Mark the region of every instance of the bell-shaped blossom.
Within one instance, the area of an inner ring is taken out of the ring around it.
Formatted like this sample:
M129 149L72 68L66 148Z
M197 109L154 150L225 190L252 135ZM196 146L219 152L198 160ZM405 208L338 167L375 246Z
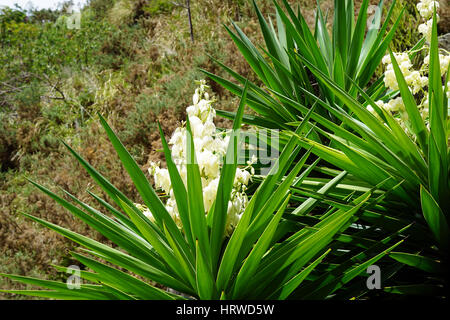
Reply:
M190 122L197 162L200 172L202 186L205 215L209 212L215 200L219 184L222 165L222 160L226 153L230 139L229 135L217 130L213 121L216 114L215 110L212 106L213 102L206 91L206 82L201 80L192 98L193 104L185 109ZM252 165L258 160L254 155L245 168L237 168L230 200L228 204L226 234L230 235L237 224L248 202L245 190L254 172ZM182 228L177 206L168 171L152 162L148 172L154 177L156 187L162 189L168 196L165 206L167 210L179 227ZM186 148L187 136L187 130L184 124L174 131L169 143L173 160L179 172L184 185L187 186ZM145 207L140 205L141 210L149 219L153 219L151 212Z

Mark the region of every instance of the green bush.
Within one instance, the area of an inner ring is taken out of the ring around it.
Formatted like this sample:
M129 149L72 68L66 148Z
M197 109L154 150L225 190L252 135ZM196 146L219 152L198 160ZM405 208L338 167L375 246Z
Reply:
M259 14L261 27L267 46L266 56L261 55L235 24L236 33L229 33L246 60L264 84L263 89L250 83L249 104L258 115L245 117L244 121L257 126L283 129L285 137L297 137L297 142L334 167L348 172L352 177L350 184L355 188L369 185L373 187L383 184L383 189L391 194L378 207L386 219L399 222L399 227L403 225L401 233L409 238L402 246L402 252L391 253L393 260L416 268L406 282L395 283L384 291L398 294L431 295L438 297L444 295L443 286L448 286L449 206L448 199L450 195L448 128L448 87L449 73L446 64L448 57L439 54L436 22L433 18L432 37L429 49L430 62L425 69L429 74L425 84L421 83L419 91L408 84L412 79L405 80L409 73L402 75L405 65L399 66L388 46L396 28L384 36L384 26L377 37L365 31L365 10L369 1L363 1L356 25L352 29L352 1L335 1L335 15L332 39L320 31L321 16L319 11L315 33L310 33L301 16L296 17L284 0L290 21L284 14L281 8L277 6L278 34ZM365 87L388 49L394 76L386 80L397 82L398 88L387 88L385 76L381 77L370 86ZM205 71L215 81L237 95L241 94L243 87ZM402 55L411 60L421 51L427 49L423 38L408 52ZM368 229L387 228L386 222L365 220ZM307 118L311 119L308 129L299 134L294 128ZM245 78L222 65L235 80L242 85ZM400 110L388 107L388 101L402 103ZM235 114L228 112L219 112L224 116L233 118ZM428 280L427 271L437 278L432 281ZM366 232L365 237L372 237L376 233ZM309 85L312 78L317 87ZM354 30L353 36L348 35L349 30ZM395 269L395 261L388 268Z
M26 216L89 249L83 254L72 252L73 257L94 271L81 271L81 277L91 283L82 283L77 290L72 290L64 283L16 275L0 274L13 280L42 287L49 290L2 290L3 292L61 299L222 299L249 299L324 298L330 296L401 243L387 245L394 237L383 241L383 246L376 244L365 249L363 254L339 265L332 271L318 271L315 276L309 277L326 256L325 269L332 269L341 258L339 251L346 247L345 242L332 241L355 222L357 213L377 204L379 200L369 190L356 198L346 207L334 205L305 224L290 220L286 211L288 206L299 206L310 212L317 200L309 197L305 201L291 200L291 186L300 185L311 171L311 167L300 172L309 156L311 149L297 161L301 148L297 144L295 136L290 138L269 175L257 188L230 236L226 233L228 206L236 174L240 130L246 99L246 88L244 90L225 155L216 198L210 210L205 214L202 185L189 118L187 118L186 150L187 186L183 181L160 127L160 132L170 177L182 227L169 212L136 163L104 119L100 120L121 161L151 214L151 218L92 167L72 149L68 149L116 204L119 210L91 193L116 219L111 218L66 192L77 205L65 200L41 185L31 182L38 188L83 221L104 235L127 253L118 250L31 215ZM150 280L172 289L175 293L151 285ZM143 277L146 281L117 269L122 268ZM93 257L104 259L114 266L104 264ZM298 133L307 122L305 121L298 127ZM328 189L339 180L333 179ZM62 272L69 268L55 267Z
M150 15L160 14L169 12L173 10L174 6L173 2L172 1L164 0L154 0L149 2L148 2L143 6L142 10L146 13Z

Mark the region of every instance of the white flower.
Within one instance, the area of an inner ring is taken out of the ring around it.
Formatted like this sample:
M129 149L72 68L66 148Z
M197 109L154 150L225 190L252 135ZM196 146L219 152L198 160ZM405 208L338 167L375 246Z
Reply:
M412 66L412 64L408 57L408 60L402 61L399 65L399 67L403 74L405 75L409 74L409 70Z
M198 115L199 111L199 109L198 104L193 104L195 105L192 105L186 108L186 112L189 117L191 116L195 116Z
M200 168L202 168L202 172L205 176L209 178L213 178L219 175L219 164L220 159L209 150L204 150L206 151L201 152L198 157L198 163Z
M450 55L447 55L439 54L440 66L441 76L442 76L447 72L450 62Z
M230 140L230 136L228 134L223 140L222 147L222 151L223 149L225 154L226 151Z
M379 100L374 103L380 108L384 109L386 108L384 102L380 100Z
M185 141L185 129L183 128L178 127L174 132L169 142L170 144L174 145L182 143Z
M404 78L407 83L412 89L413 94L415 94L424 86L428 83L428 78L424 77L421 76L419 71L412 71L409 75Z
M199 114L207 113L209 112L211 108L210 103L211 102L204 99L203 99L198 102ZM207 119L203 120L206 121L206 120Z
M369 104L366 108L370 113L378 119L381 120L381 117L380 116L374 108L370 105Z
M410 60L408 53L404 52L402 53L394 53L397 62L406 82L409 87L410 91L414 94L418 93L422 88L428 85L428 79L426 76L422 76L420 71L415 70L411 69L413 65ZM397 81L391 60L387 58L388 56L383 57L383 63L387 64L385 74L384 82L386 86L392 90L399 90L398 82ZM429 62L429 57L426 57L424 61Z
M418 99L417 93L421 92L422 100L418 105L419 111L428 129L430 126L429 119L429 105L427 88L429 85L429 80L428 76L430 60L429 47L424 46L424 50L428 51L419 70L414 70L407 52L398 53L394 53L394 56L404 77L410 91ZM418 30L425 38L428 43L431 42L434 8L439 9L439 2L431 0L421 0L417 5L417 9L425 21L418 26ZM406 112L404 103L401 96L384 103L384 109L389 110L408 135L414 139L417 139L408 129L410 125L407 112ZM386 87L392 90L398 90L399 88L396 80L390 55L385 55L381 61L386 66L384 82ZM445 77L450 64L450 56L447 52L442 50L439 54L439 67L441 76ZM445 95L450 99L450 90L448 87ZM439 21L439 15L436 15L437 20ZM379 106L383 106L380 102ZM450 88L450 81L448 85Z
M251 159L247 161L247 165L251 166L252 165L257 162L257 158L256 155L252 154L251 158L249 158Z
M432 18L425 23L419 25L418 30L425 38L428 43L432 42L431 41L432 31Z
M203 200L206 213L207 211L208 213L210 209L215 200L217 192L219 182L219 178L216 178L208 183L203 189Z
M135 207L141 211L151 222L155 222L155 219L152 214L148 207L142 204L136 203L134 203Z
M184 159L185 157L186 135L186 129L184 128L177 128L169 141L169 144L173 146L172 147L171 153L173 158L176 159Z
M235 186L244 185L248 185L249 180L251 175L250 174L249 172L245 170L241 170L240 168L237 168L234 182Z
M189 116L190 126L191 124L191 130L194 137L202 137L203 133L203 122L196 116Z
M423 87L427 86L428 84L428 77L424 76L421 76L419 82L420 82L420 86Z
M186 108L193 136L194 147L199 168L202 186L205 214L211 209L216 197L221 171L221 161L228 147L230 136L223 133L217 133L213 120L216 114L215 110L212 106L213 102L205 91L207 87L206 82L202 79L192 98L193 104ZM254 169L250 166L257 160L254 155L246 168L236 170L236 176L229 205L227 218L226 235L231 234L248 202L245 192L246 187L254 174ZM156 163L151 163L149 170L150 174L154 176L155 186L164 190L168 196L165 207L178 226L182 229L182 225L179 215L173 190L171 185L170 176L167 169L161 169ZM169 141L172 156L185 187L187 186L186 150L187 131L183 123L182 127L177 128ZM150 211L145 211L151 217Z
M155 185L163 190L167 193L171 192L170 191L171 185L170 177L169 173L167 169L162 169L158 167L155 167L154 180L155 178Z
M218 138L212 139L213 138L209 137L210 138L207 142L207 145L204 146L208 148L208 149L222 157L226 152L226 150L228 146L228 144L226 144L224 140Z
M203 133L206 136L210 136L214 134L216 130L216 128L213 122L211 121L210 123L209 121L204 124Z
M199 96L199 91L198 87L195 91L195 94L193 96L193 104L196 105L198 103L200 95Z
M439 3L438 1L426 0L422 0L417 4L417 8L419 12L419 13L424 19L428 19L432 16L434 11L434 7L436 6L436 11L439 7Z
M405 110L405 105L404 107L403 99L400 97L396 97L398 98L392 99L386 104L387 110L391 111L392 112L396 112Z

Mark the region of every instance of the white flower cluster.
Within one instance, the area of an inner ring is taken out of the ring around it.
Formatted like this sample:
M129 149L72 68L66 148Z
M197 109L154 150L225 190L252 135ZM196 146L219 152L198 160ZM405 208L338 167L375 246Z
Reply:
M428 54L424 59L422 66L419 71L414 69L408 52L393 53L396 60L410 90L420 102L418 106L420 113L428 126L429 109L428 108L428 94L427 89L429 80L427 76L428 72L428 67L430 58ZM401 97L397 97L386 102L380 101L376 102L377 106L389 112L393 115L400 125L408 134L412 136L408 129L408 115L405 109L404 103ZM432 23L432 18L434 7L439 8L438 1L423 0L418 3L417 7L421 16L425 19L431 19L419 26L419 31L425 35L427 41L430 42L431 37ZM382 62L386 68L384 75L384 82L386 87L394 91L399 90L399 86L394 71L390 55L388 54L383 58ZM450 63L450 56L447 52L444 54L440 52L439 56L441 76L445 76ZM371 105L366 108L381 120L378 114ZM446 95L450 100L450 81L447 85L447 90Z
M430 43L431 39L432 25L432 18L434 11L435 6L437 12L439 8L439 3L438 1L428 0L422 0L417 4L417 8L421 17L428 21L419 25L418 30L425 38L428 43ZM437 14L437 18L439 19L439 17Z
M230 136L222 132L217 132L214 122L215 110L212 106L213 102L206 91L207 87L205 81L201 79L193 97L193 104L185 109L191 126L197 162L199 167L202 183L205 214L210 210L216 198L222 165L221 164L223 158L226 153ZM248 202L245 190L254 173L252 165L257 161L255 156L247 164L245 168L237 168L233 187L228 205L228 212L226 228L226 232L229 236L237 224ZM165 206L169 213L180 228L182 228L181 222L168 170L161 167L157 164L152 162L148 172L153 175L156 187L162 189L168 196ZM187 128L183 125L175 130L169 142L173 160L186 187L187 186L186 143ZM139 204L139 208L149 219L154 220L150 210Z
M427 0L422 0L417 4L417 8L419 12L419 14L425 19L431 19L434 11L434 7L436 7L436 10L439 9L439 1Z
M404 52L400 53L393 53L396 60L408 86L412 89L413 94L416 94L421 89L428 84L428 79L426 76L422 76L420 72L416 70L412 70L412 64L409 57L408 53ZM381 62L386 65L386 69L384 81L387 87L393 90L397 90L399 89L392 63L390 55L386 55Z
M450 62L450 55L439 54L440 68L441 76L445 76L443 75L447 72ZM430 65L429 64L430 57L428 54L424 59L423 64L426 66Z

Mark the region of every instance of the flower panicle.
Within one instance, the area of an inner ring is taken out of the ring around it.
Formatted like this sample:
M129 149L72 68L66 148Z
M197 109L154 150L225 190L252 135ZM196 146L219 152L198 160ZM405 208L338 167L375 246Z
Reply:
M417 107L428 128L429 125L428 90L429 81L428 74L428 68L430 57L428 53L423 60L420 70L415 70L410 58L410 52L398 52L393 54L396 61L408 87L412 94L416 96L420 102ZM392 114L399 124L409 136L415 138L409 129L410 125L404 103L401 97L396 97L386 101L376 101L377 106ZM417 8L422 18L426 21L418 26L418 31L423 34L427 42L430 44L433 19L434 9L439 10L439 2L430 0L422 0L417 4ZM399 90L399 86L397 80L391 59L391 56L388 54L382 58L382 63L385 67L384 78L384 83L387 88L393 91ZM444 78L450 63L450 56L447 52L439 53L439 59L441 75ZM380 116L370 104L367 108L371 113L381 121L382 120ZM447 86L446 96L450 99L450 82ZM424 48L429 51L429 46Z
M214 101L207 92L208 87L205 80L195 81L198 86L195 90L192 99L193 104L187 107L186 111L191 126L197 161L200 171L202 185L205 214L209 211L215 200L219 184L222 165L222 160L226 153L230 139L229 135L217 131L214 122L216 114L213 105ZM248 202L248 198L245 191L255 172L253 166L257 161L256 155L252 157L244 168L237 168L230 200L228 204L226 231L227 235L231 234ZM151 162L148 170L150 175L154 177L155 187L164 191L168 196L165 206L181 230L182 227L168 170L160 167L159 163ZM184 122L180 127L176 128L169 141L173 160L177 167L183 182L187 187L186 150L186 138L187 130ZM139 205L139 209L149 218L153 217L147 207Z

